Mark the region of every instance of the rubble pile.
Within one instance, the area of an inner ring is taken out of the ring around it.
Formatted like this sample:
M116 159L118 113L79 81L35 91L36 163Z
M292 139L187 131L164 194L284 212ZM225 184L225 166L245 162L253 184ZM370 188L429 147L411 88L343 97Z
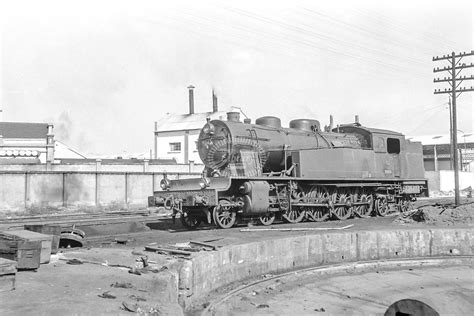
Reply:
M395 222L403 224L418 223L425 223L431 225L444 225L465 224L469 224L473 223L474 213L474 203L469 203L457 207L437 205L421 207L405 213L400 214L395 220Z

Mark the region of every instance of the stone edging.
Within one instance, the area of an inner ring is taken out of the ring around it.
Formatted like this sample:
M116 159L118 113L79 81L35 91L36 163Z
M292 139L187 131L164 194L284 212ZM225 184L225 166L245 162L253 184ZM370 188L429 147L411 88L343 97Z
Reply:
M177 286L172 287L178 290L179 303L185 308L215 289L237 281L272 273L279 273L296 269L341 263L387 259L443 256L450 255L472 255L474 251L471 241L471 236L474 230L470 228L453 229L449 228L411 229L391 231L387 230L336 232L289 237L229 246L212 252L202 252L197 254L190 260L183 263L177 274Z

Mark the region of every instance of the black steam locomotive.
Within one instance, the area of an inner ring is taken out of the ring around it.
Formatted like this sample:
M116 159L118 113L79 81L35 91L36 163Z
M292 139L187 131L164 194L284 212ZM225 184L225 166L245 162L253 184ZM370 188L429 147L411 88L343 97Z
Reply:
M322 128L317 120L299 119L291 121L289 128L282 128L280 119L269 116L259 118L253 125L247 120L240 122L239 113L230 112L226 120L208 120L201 131L197 142L199 154L205 166L202 177L193 179L170 180L165 173L160 183L162 191L156 191L148 200L149 206L162 206L173 211L173 218L179 213L182 224L192 230L203 222L213 223L222 228L230 228L239 221L258 220L264 225L271 225L277 217L293 224L304 220L321 221L331 218L343 220L352 216L367 217L374 215L383 216L394 210L406 211L415 197L427 194L427 182L424 176L422 149L420 143L412 143L399 133L391 131L364 127L357 123Z

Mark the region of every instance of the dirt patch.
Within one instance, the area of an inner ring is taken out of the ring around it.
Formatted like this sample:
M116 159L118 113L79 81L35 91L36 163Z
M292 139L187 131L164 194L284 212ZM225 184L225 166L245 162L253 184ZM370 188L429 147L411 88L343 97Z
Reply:
M467 224L472 224L474 215L474 203L468 203L457 207L438 205L430 206L426 206L413 210L409 212L400 214L395 220L394 222L403 224L418 223L424 223L430 225L444 225Z

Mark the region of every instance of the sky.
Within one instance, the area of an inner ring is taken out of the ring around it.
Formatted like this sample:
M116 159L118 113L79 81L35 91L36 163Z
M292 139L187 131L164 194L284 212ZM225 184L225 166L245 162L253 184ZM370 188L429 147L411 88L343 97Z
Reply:
M363 125L398 131L409 136L449 134L448 94L434 95L434 88L448 88L446 83L433 83L433 78L449 74L433 73L433 67L443 67L447 62L433 62L431 57L456 52L472 51L473 47L473 6L470 1L337 1L317 3L313 1L94 1L18 1L0 4L0 106L5 121L54 123L56 138L87 156L114 155L149 152L153 147L153 124L169 113L188 113L188 85L195 85L195 111L200 112L212 111L212 88L216 91L221 111L236 105L251 119L269 115L280 117L284 126L292 119L315 118L326 126L332 113L336 124L352 123L358 114ZM463 93L457 101L459 135L473 133L473 93ZM471 68L463 70L467 76L474 73ZM464 82L463 86L474 86L472 80ZM474 62L474 57L466 57L465 62Z

